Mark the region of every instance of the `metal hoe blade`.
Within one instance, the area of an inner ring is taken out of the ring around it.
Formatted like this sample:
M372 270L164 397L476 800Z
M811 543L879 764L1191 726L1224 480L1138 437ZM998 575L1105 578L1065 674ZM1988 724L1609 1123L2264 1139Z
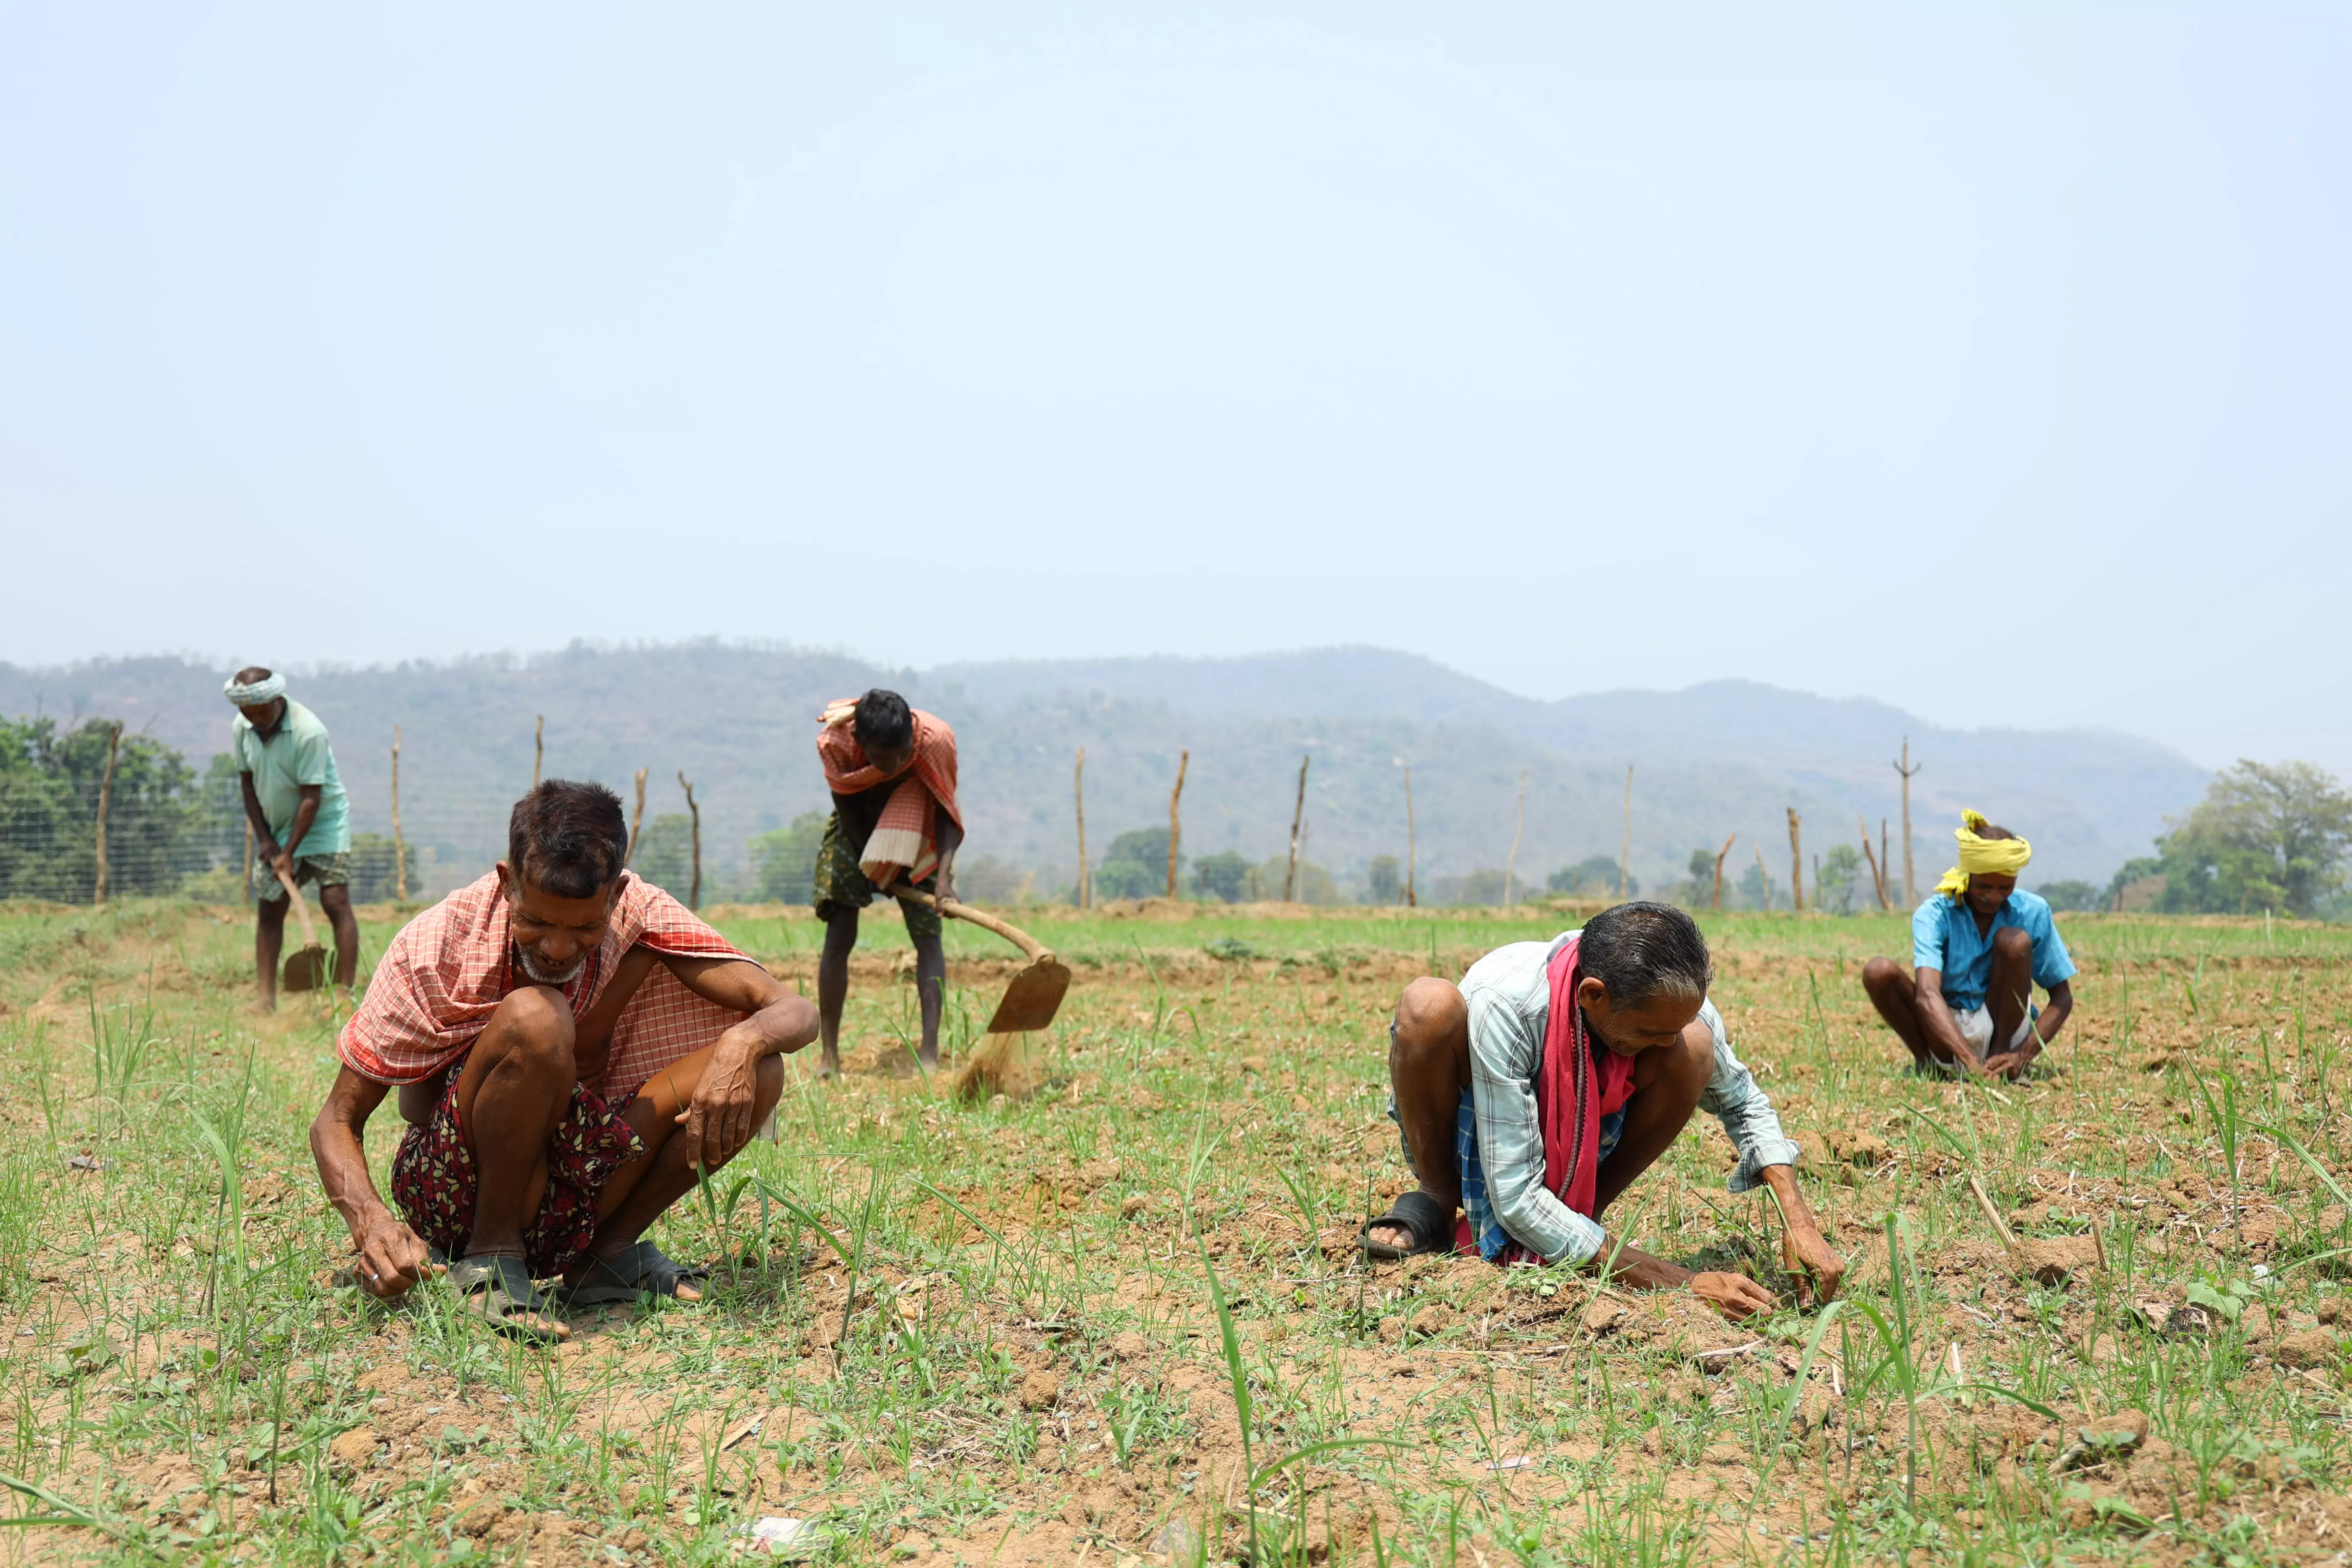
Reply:
M984 1031L988 1034L1007 1034L1040 1031L1051 1024L1071 983L1070 970L1057 959L1047 956L1016 972Z
M289 993L317 990L324 985L327 968L327 955L322 947L313 944L289 957L285 963L282 988Z
M299 889L282 868L275 873L301 924L305 946L285 962L281 988L291 993L320 989L326 983L327 957Z

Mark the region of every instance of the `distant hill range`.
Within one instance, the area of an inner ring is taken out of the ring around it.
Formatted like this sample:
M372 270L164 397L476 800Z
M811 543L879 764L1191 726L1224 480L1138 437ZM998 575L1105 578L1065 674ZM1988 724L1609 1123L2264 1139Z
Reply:
M1801 813L1809 858L1890 819L1899 893L1898 749L1908 736L1913 758L1915 851L1922 891L1948 863L1958 811L1973 805L2034 840L2028 886L2067 878L2103 881L2202 793L2208 773L2164 745L2105 731L1945 730L1870 700L1833 700L1732 679L1673 692L1612 691L1548 702L1520 698L1416 656L1358 647L1247 657L986 663L895 671L821 651L703 642L291 671L291 690L331 726L359 829L389 830L389 748L402 729L402 826L427 851L436 889L478 873L500 850L506 810L531 776L534 720L545 715L547 775L601 778L628 796L636 770L649 770L647 816L683 809L679 771L695 783L714 885L745 865L750 837L828 804L813 746L815 714L825 700L884 684L950 721L960 735L970 858L986 856L1034 873L1041 896L1074 879L1073 753L1086 748L1087 820L1092 858L1120 830L1164 826L1180 750L1190 749L1181 846L1188 858L1231 850L1258 860L1286 849L1300 755L1309 754L1307 858L1351 885L1372 856L1406 852L1403 767L1412 766L1420 885L1506 862L1522 771L1528 780L1518 879L1538 887L1553 868L1619 851L1626 767L1633 766L1631 868L1652 889L1681 879L1693 849L1737 833L1727 879L1763 858L1780 889L1789 874L1788 806ZM0 665L0 713L115 717L182 750L198 768L227 742L223 668L156 656L36 669Z

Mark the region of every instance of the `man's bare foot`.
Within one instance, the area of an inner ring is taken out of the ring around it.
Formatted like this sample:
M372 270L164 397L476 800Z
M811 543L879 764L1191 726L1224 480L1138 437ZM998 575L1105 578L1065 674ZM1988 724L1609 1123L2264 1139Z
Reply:
M822 1050L817 1076L822 1080L831 1079L841 1075L842 1068L841 1058L837 1049Z
M940 1054L935 1045L927 1048L918 1049L918 1060L927 1072L937 1070L940 1065Z

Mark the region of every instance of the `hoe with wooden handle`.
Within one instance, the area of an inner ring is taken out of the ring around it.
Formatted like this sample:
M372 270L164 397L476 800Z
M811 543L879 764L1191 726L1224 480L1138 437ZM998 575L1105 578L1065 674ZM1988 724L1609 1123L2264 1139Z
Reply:
M985 1028L985 1033L1002 1035L1039 1031L1050 1025L1071 983L1070 972L1051 952L1017 927L953 899L940 900L900 880L886 890L901 900L980 926L1020 946L1031 962L1016 973Z
M302 895L285 870L277 869L278 879L290 899L302 928L304 945L300 952L289 957L285 963L282 988L289 992L301 992L320 989L326 984L327 956L317 937L314 925Z

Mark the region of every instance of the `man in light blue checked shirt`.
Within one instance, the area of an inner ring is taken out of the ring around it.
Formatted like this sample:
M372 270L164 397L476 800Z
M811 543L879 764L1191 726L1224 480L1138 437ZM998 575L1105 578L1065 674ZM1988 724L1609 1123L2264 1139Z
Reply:
M1459 985L1428 976L1407 986L1391 1028L1391 1106L1420 1185L1365 1229L1366 1249L1377 1259L1454 1249L1457 1209L1482 1256L1500 1261L1514 1244L1544 1261L1593 1268L1611 1258L1612 1277L1639 1288L1686 1287L1734 1319L1775 1309L1775 1298L1744 1275L1690 1272L1625 1244L1599 1223L1611 1203L1663 1153L1699 1109L1718 1117L1739 1154L1728 1184L1734 1194L1769 1184L1785 1215L1785 1261L1803 1297L1824 1302L1836 1292L1847 1265L1824 1239L1792 1176L1798 1148L1785 1135L1769 1100L1732 1050L1721 1016L1706 996L1711 968L1703 939L1687 913L1663 903L1630 903L1604 911L1580 931L1497 948L1471 967ZM1578 1213L1549 1184L1536 1094L1549 1023L1551 959L1575 941L1575 993L1596 1065L1602 1050L1633 1059L1631 1099L1601 1120L1591 1215Z

